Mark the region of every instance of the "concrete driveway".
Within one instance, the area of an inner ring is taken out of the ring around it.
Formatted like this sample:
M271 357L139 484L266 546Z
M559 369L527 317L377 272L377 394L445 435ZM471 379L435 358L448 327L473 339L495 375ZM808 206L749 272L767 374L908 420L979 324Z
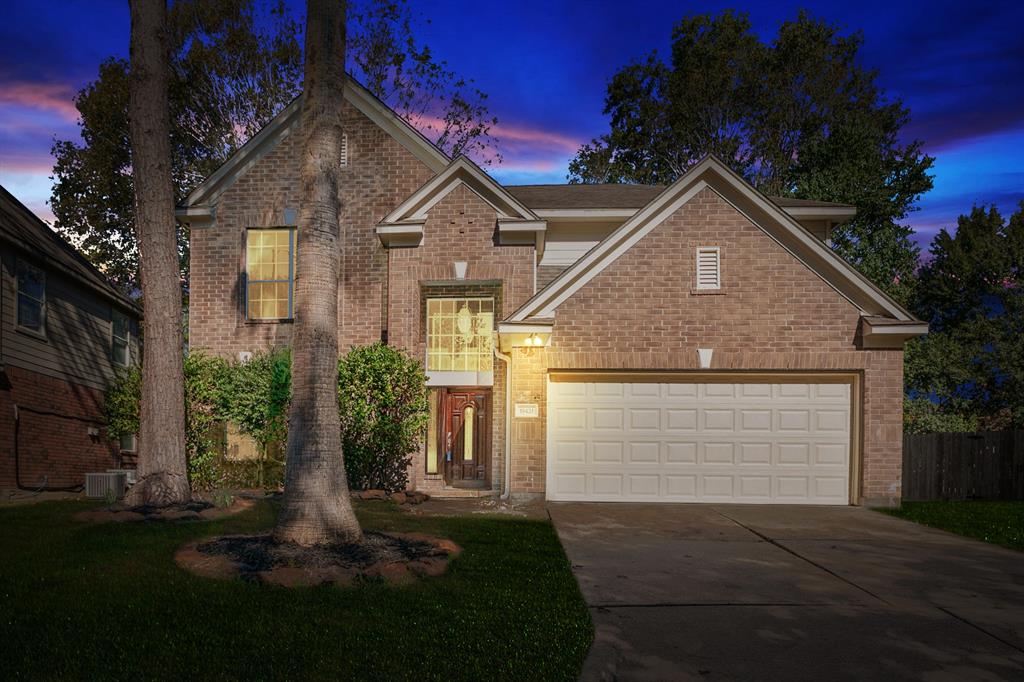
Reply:
M1024 555L854 507L806 507L550 503L549 511L595 621L596 638L582 672L584 680L1024 680Z

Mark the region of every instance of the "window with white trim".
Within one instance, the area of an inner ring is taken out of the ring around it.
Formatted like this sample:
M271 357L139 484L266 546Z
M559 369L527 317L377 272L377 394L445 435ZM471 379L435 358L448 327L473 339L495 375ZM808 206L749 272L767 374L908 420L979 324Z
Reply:
M256 229L251 227L247 232L246 257L246 315L249 320L270 320L291 319L293 315L294 284L296 259L295 228Z
M112 310L111 337L111 356L114 363L121 366L127 366L131 363L130 342L131 334L130 325L130 321L127 315L117 310Z
M45 314L46 280L45 271L19 258L16 262L17 295L16 314L16 323L19 328L40 334L45 334Z
M443 384L454 385L490 385L492 381L493 357L492 337L494 329L494 300L490 298L432 298L427 300L427 365L428 377Z
M698 247L696 254L696 290L715 290L721 288L721 263L719 247Z

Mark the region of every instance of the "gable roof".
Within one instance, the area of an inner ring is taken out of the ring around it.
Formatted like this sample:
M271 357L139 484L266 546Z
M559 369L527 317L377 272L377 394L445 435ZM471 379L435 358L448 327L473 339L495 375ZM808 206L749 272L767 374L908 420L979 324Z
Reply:
M137 314L142 313L139 305L112 285L100 271L8 191L0 185L0 240L22 249L36 258L41 259L102 297Z
M198 186L179 204L177 215L182 218L205 215L205 211L198 209L216 202L217 198L263 156L277 146L278 142L294 130L299 125L302 95L300 94ZM439 172L449 164L450 158L440 149L415 128L374 95L348 73L344 91L344 99L389 134L425 164L434 172Z
M461 185L465 185L493 207L498 214L499 220L514 221L539 221L538 216L467 157L460 155L443 170L425 183L384 218L381 222L383 225L425 221L429 210L455 188Z
M521 322L552 319L557 307L677 210L705 188L713 190L830 285L866 315L874 315L901 320L914 320L913 316L802 226L779 205L759 192L714 156L707 156L604 239L508 317L507 322Z

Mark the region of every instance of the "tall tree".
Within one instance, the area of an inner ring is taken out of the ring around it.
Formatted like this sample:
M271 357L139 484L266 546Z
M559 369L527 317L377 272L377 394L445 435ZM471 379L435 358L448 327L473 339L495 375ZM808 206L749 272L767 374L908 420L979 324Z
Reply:
M173 176L177 201L207 176L301 92L302 76L299 26L282 0L176 0L167 12L172 66L170 93ZM56 219L55 227L128 294L138 293L138 254L133 236L132 188L127 116L127 61L112 57L101 64L97 80L87 85L76 97L81 140L57 140L51 148L55 160L51 206ZM498 158L491 130L496 121L488 112L485 93L435 58L429 47L415 39L421 23L407 0L360 0L351 10L354 32L348 70L368 88L452 154L468 153L485 163ZM178 243L183 281L188 288L188 234L180 226Z
M181 300L172 179L168 93L169 74L167 29L165 0L131 0L129 99L128 114L132 154L131 161L135 199L134 212L140 255L141 283L144 296L142 385L140 411L139 480L129 493L129 501L135 504L167 505L187 502L191 495L187 471L185 438L184 390L181 321Z
M903 221L932 182L928 172L933 160L921 151L921 142L902 143L898 135L909 120L909 111L898 101L887 98L876 83L877 73L859 66L858 53L863 41L859 33L844 37L837 28L800 13L795 21L782 23L776 38L768 45L755 36L747 15L727 12L717 16L701 15L686 17L673 29L670 61L666 62L654 54L617 72L609 83L604 107L611 123L609 132L583 146L570 164L570 182L631 182L653 184L672 182L707 153L716 154L766 194L849 203L858 206L858 216L833 233L834 248L881 286L905 302L917 263L917 250Z
M292 393L287 444L285 492L274 535L277 540L305 545L333 542L359 542L363 536L351 505L343 459L337 389L338 361L338 297L341 262L339 170L343 135L343 100L345 52L345 3L338 0L308 0L305 51L305 87L301 108L300 209L298 219L298 261L296 277L296 312L292 346Z
M1007 221L995 208L974 207L968 215L960 215L955 233L942 229L930 246L931 258L920 270L920 284L914 305L917 314L931 323L931 334L909 344L906 360L906 385L911 407L919 414L950 417L988 429L1024 426L1024 201Z

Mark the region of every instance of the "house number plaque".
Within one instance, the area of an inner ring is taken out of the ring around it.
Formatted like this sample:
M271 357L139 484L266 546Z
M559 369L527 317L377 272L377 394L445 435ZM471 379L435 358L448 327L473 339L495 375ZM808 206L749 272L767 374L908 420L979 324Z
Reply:
M516 403L514 413L516 418L539 418L539 404Z

